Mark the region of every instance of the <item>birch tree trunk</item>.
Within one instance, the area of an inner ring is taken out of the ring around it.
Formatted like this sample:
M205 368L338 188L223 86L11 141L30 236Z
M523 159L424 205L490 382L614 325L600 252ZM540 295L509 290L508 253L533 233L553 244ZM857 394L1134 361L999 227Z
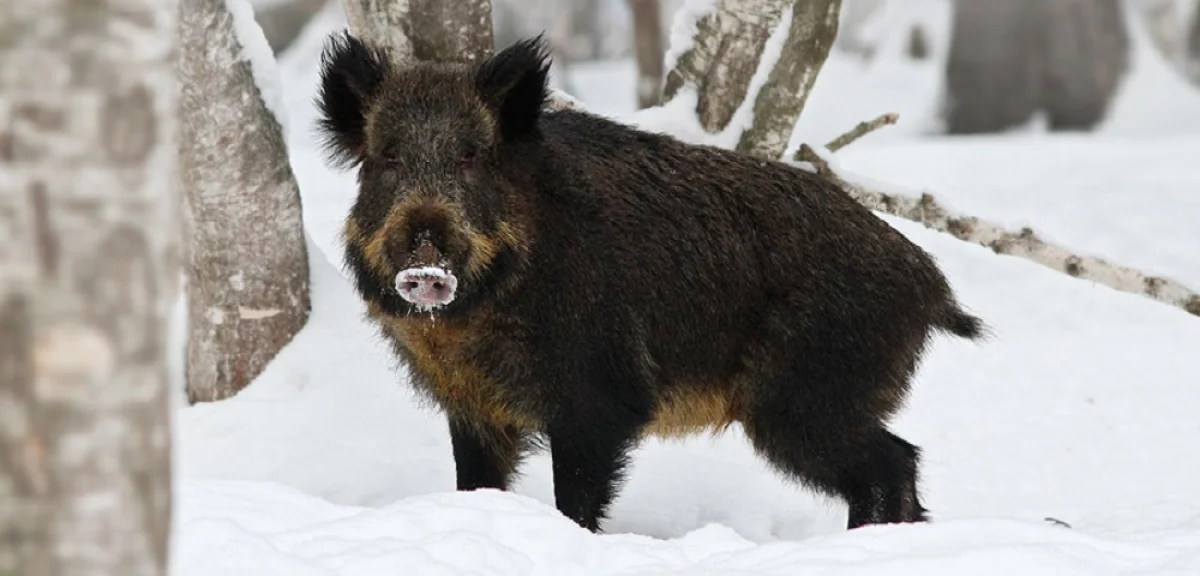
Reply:
M126 576L162 575L166 572L171 504L171 471L166 334L168 309L178 291L178 196L172 14L160 0L126 0L118 5L68 0L57 2L10 2L0 12L0 574L30 576L110 574Z
M749 99L753 100L753 122L739 137L737 150L765 157L778 158L782 155L803 105L836 37L841 1L837 0L719 0L716 9L698 19L692 46L679 55L667 74L664 90L664 102L674 99L685 86L692 86L698 93L696 113L702 126L710 133L722 132L729 126L740 106ZM771 35L784 24L786 31L779 57L758 92L751 94L751 81L759 67Z
M664 52L661 26L660 0L629 0L629 6L633 17L634 43L638 73L637 89L638 106L643 109L657 105L661 101L663 74L663 60Z
M235 31L235 19L224 0L188 0L180 3L181 158L187 210L189 335L187 369L188 401L215 401L234 395L252 381L305 324L310 310L309 271L298 188L291 169L279 122L262 99L251 63L243 59L244 48ZM255 32L261 45L248 48L270 52L253 22L240 21L241 29ZM244 18L249 7L236 0Z
M491 55L493 44L490 0L343 0L350 30L356 36L384 48L395 61L404 62L414 58L419 61L435 61L458 60L474 62Z

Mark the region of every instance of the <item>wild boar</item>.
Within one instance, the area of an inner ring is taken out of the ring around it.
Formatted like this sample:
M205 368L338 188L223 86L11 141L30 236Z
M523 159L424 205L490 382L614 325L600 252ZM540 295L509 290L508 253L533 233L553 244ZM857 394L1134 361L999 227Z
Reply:
M935 331L978 340L985 330L982 320L964 311L932 257L828 180L801 168L647 132L579 110L546 111L548 55L541 37L520 41L480 63L393 64L381 51L347 34L336 34L323 53L318 120L332 165L358 170L358 192L345 224L345 259L368 310L409 372L411 383L446 412L459 490L506 489L529 449L549 445L557 509L582 526L597 532L620 482L631 448L647 435L676 436L740 425L757 453L789 477L849 502L848 526L926 520L917 490L919 449L888 431L887 420L903 405L916 368Z

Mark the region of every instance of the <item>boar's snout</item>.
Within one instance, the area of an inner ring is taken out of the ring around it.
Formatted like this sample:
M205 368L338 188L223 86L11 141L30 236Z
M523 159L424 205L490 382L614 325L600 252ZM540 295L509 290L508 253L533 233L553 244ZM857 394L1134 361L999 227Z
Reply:
M408 260L408 267L397 274L395 281L395 288L401 297L421 309L427 310L446 305L454 299L457 286L457 278L444 268L442 253L429 239L429 233L422 233Z
M457 287L457 280L455 276L438 267L430 267L411 268L400 272L396 279L396 288L401 297L421 309L430 309L446 305L451 302L454 298Z

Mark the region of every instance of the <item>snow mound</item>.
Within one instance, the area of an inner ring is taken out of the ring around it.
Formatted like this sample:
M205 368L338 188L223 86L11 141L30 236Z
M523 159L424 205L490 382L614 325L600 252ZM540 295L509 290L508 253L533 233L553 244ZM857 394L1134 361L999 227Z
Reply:
M303 576L405 574L428 576L472 574L568 576L572 575L717 574L793 575L800 568L807 574L1037 575L1178 573L1200 568L1200 540L1167 535L1157 543L1092 536L1044 523L1003 520L964 520L912 527L874 527L793 543L758 545L721 526L709 523L672 542L634 535L593 536L547 506L526 497L494 491L425 495L375 509L340 507L283 487L237 482L185 483L179 516L190 537L172 560L176 576Z

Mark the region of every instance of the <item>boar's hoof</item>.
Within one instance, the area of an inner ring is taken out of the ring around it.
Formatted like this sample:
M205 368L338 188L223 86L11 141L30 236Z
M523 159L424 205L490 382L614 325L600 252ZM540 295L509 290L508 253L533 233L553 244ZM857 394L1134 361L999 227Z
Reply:
M397 275L395 285L397 291L402 298L421 309L426 310L446 305L454 299L457 286L457 278L453 275L438 267L412 268L402 271Z

